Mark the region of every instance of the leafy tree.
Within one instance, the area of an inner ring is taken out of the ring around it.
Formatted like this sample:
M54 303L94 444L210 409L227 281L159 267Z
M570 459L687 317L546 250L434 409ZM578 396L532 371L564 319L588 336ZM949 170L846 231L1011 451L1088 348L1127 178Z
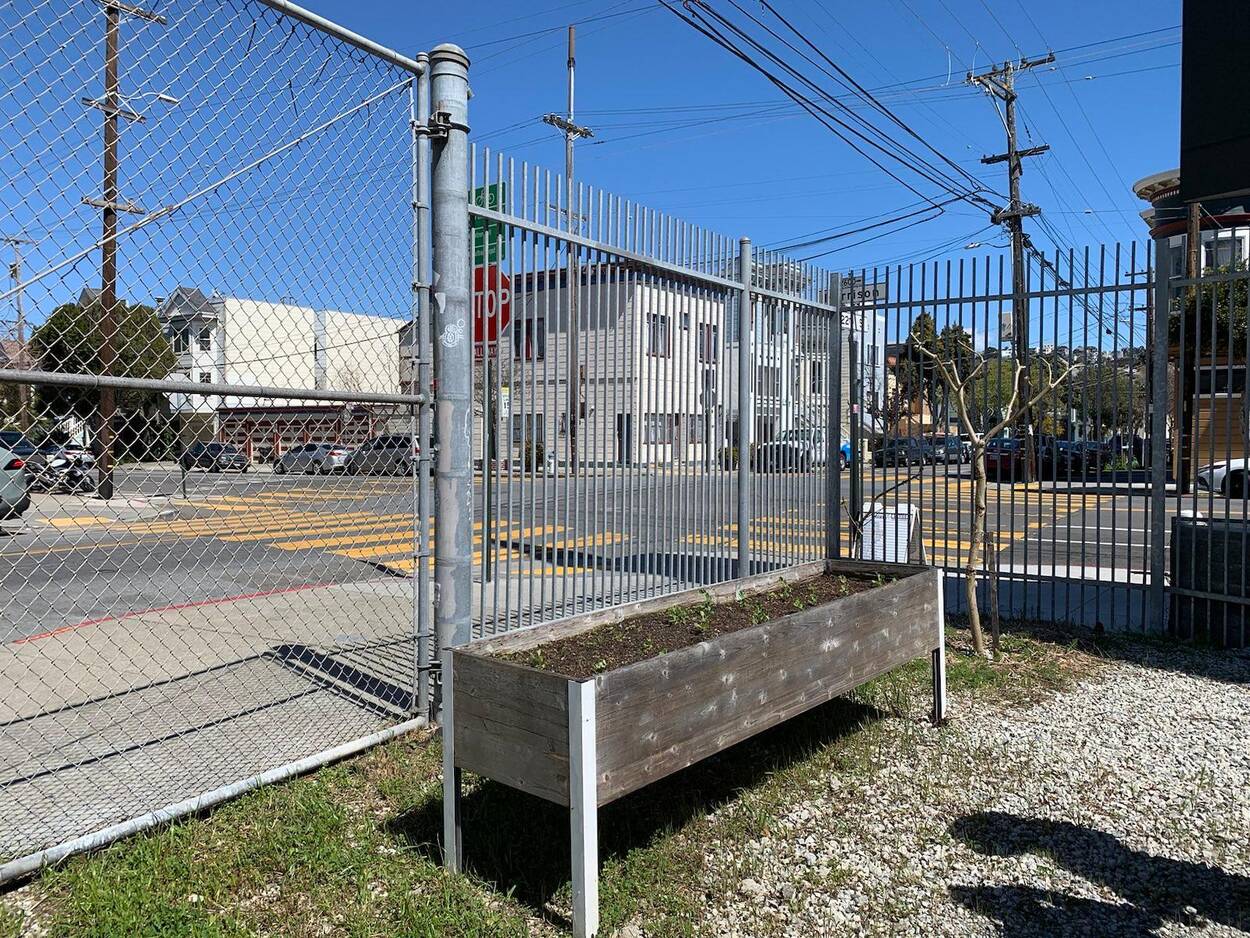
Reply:
M1075 413L1076 419L1092 429L1100 436L1112 433L1132 434L1145 426L1147 410L1147 375L1106 362L1100 362L1077 371L1068 387L1066 403Z
M102 331L102 309L97 301L83 307L73 302L61 305L32 333L31 351L42 370L97 375L104 373L101 357ZM115 376L160 380L169 376L177 361L152 307L119 301L114 314L116 328L113 341L114 361L111 373ZM72 414L85 419L94 414L100 394L94 389L43 384L38 389L40 399L46 409L59 416ZM162 396L157 392L119 389L116 396L119 411L137 411L151 408Z

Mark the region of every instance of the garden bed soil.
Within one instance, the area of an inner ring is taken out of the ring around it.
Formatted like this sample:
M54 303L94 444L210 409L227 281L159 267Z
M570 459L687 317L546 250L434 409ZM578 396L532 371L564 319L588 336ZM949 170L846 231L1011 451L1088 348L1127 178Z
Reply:
M885 584L891 580L880 576L826 573L741 597L715 602L706 594L702 602L674 607L664 611L649 613L619 622L610 622L576 634L553 640L523 651L499 653L496 657L577 680L585 680L599 674L697 644L717 636L731 633Z

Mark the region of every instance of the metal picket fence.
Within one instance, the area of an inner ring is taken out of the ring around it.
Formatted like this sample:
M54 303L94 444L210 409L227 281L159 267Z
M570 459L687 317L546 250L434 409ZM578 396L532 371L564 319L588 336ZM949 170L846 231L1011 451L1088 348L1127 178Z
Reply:
M475 307L478 312L474 445L484 519L475 554L478 586L475 632L487 633L825 557L827 509L839 479L837 444L844 418L839 416L837 275L704 229L484 149L472 155L470 212L475 228Z
M1018 302L1004 257L898 264L837 275L469 144L467 58L454 46L407 58L281 0L179 0L152 11L110 0L4 5L0 234L10 255L0 374L0 881L417 728L439 712L438 650L474 636L847 554L899 560L914 552L958 575L968 548L970 465L949 392L918 345L931 346L970 379L968 404L980 429L995 422L1017 364L1035 381L1063 378L993 445L988 576L997 577L1005 615L1244 642L1243 598L1247 447L1245 249L1241 234L1212 233L1212 262L1183 279L1170 241L1162 275L1148 246L1031 254ZM917 510L918 528L882 527ZM1219 263L1220 237L1242 246Z

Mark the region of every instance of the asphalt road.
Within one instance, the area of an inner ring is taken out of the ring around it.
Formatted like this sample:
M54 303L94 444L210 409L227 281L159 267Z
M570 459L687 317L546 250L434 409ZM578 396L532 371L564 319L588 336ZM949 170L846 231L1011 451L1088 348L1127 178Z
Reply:
M193 473L185 479L174 469L126 468L118 471L117 498L107 505L92 497L39 495L20 525L6 524L0 544L0 640L8 641L108 617L325 584L410 575L413 568L413 498L409 480L395 478ZM729 576L738 545L736 473L686 465L639 469L593 469L576 478L557 476L478 478L474 546L479 575L488 570L493 584L522 576L561 580L569 591L628 594L632 577L664 577L697 583ZM1122 581L1140 580L1147 563L1148 492L1114 487L1088 488L1046 484L989 486L989 526L999 568L1053 576L1089 576ZM754 556L773 565L822 557L825 491L820 474L758 475L749 537ZM957 566L967 549L971 528L971 480L963 470L928 467L920 471L876 470L865 478L865 496L918 505L927 559ZM1199 498L1195 506L1206 514L1242 513L1243 503ZM842 474L842 498L849 497L849 474ZM484 523L489 490L491 525Z

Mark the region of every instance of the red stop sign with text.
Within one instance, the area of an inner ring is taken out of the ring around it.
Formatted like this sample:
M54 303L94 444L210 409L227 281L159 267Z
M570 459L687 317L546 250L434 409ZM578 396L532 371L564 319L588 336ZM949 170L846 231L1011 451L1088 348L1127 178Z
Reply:
M509 324L511 311L511 279L499 270L498 264L484 267L474 267L473 301L475 354L479 358L484 357L489 346L491 356L495 354L499 337Z

